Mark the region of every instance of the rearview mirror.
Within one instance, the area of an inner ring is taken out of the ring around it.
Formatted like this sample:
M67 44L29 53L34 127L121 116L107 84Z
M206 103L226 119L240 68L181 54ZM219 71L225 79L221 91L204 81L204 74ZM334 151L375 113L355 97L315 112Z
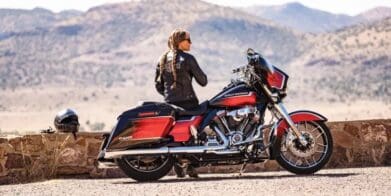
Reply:
M248 63L251 65L256 66L260 66L261 69L263 69L272 74L274 73L274 67L270 64L268 63L266 59L262 57L263 56L253 50L252 48L248 48L247 51L247 55Z

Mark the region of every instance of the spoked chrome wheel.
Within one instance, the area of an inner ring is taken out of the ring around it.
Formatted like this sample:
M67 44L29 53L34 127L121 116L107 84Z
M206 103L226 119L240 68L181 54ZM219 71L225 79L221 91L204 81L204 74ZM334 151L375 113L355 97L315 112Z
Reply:
M279 154L276 159L280 165L289 171L298 174L308 174L313 173L317 171L323 167L328 161L330 157L332 152L333 144L332 138L329 130L323 122L307 121L296 124L297 129L302 133L307 142L307 145L302 145L294 135L291 131L287 131L281 139L280 150Z
M167 174L172 168L174 162L172 157L165 155L157 155L155 156L139 156L123 157L117 160L118 165L124 172L126 174L130 177L138 181L147 181L156 180L161 178Z
M124 158L124 161L131 167L138 171L143 172L153 172L160 169L162 167L166 164L169 160L168 156L164 156L162 155L160 156L144 156L130 157Z

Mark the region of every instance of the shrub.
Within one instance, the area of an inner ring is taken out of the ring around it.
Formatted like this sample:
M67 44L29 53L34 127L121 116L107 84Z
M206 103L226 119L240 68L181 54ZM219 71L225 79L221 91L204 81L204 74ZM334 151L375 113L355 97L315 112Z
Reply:
M91 130L96 131L102 131L104 129L105 125L105 123L101 122L96 122L90 125L89 126Z

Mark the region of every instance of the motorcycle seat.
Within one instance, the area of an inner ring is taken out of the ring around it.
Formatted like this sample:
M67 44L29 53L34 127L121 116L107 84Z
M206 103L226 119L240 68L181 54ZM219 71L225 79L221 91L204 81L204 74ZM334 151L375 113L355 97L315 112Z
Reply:
M180 110L177 110L177 114L180 116L196 116L201 115L205 113L206 113L207 109L208 109L209 101L204 101L204 102L200 104L197 108L194 109L196 110L185 110L181 108Z
M162 104L162 102L147 101L140 101L139 100L138 105L143 106L153 104Z
M146 101L142 101L137 105L145 106L143 105L156 104L166 104L171 106L175 111L178 116L196 116L204 114L207 110L209 105L209 101L205 101L198 106L198 107L193 110L186 110L178 106L172 104L161 102Z

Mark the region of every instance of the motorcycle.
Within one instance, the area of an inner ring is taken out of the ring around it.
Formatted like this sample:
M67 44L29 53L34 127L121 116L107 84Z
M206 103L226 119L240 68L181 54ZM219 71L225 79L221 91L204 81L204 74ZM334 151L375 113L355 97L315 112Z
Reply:
M252 49L247 49L248 64L232 70L238 77L213 98L200 104L199 109L192 111L187 111L168 103L150 102L142 102L136 107L124 112L118 117L118 121L111 133L105 135L98 158L99 167L119 167L127 176L138 181L149 181L158 180L169 173L174 164L185 166L200 167L210 165L237 165L242 164L242 168L249 163L259 163L268 160L276 160L278 164L287 170L296 174L311 174L321 169L328 161L332 153L333 142L329 128L324 123L328 120L323 116L315 112L303 110L288 113L283 103L286 94L288 75L276 67L271 65L260 55ZM272 119L268 123L264 122L265 114L268 110Z

